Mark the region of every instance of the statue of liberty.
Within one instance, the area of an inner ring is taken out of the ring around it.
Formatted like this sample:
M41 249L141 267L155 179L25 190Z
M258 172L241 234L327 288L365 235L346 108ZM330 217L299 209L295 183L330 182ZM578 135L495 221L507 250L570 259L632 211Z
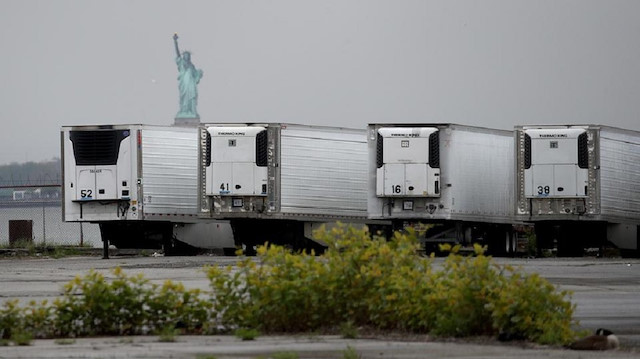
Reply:
M173 37L176 51L176 61L179 73L178 77L179 91L180 109L175 118L195 118L199 119L199 115L197 112L197 96L198 98L197 85L204 74L201 69L196 69L191 60L190 52L184 50L181 55L178 46L178 36L176 32Z

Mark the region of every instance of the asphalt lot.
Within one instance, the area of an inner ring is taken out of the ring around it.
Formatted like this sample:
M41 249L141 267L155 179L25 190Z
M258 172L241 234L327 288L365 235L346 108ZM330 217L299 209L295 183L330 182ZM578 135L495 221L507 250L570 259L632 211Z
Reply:
M489 340L478 340L450 342L428 338L389 338L346 340L333 336L259 337L256 341L244 342L232 336L180 336L176 343L160 343L154 336L136 337L83 338L70 345L60 345L51 340L35 340L30 347L0 347L0 358L143 358L203 358L209 355L219 358L251 358L266 357L275 352L295 351L302 358L341 358L344 350L350 345L364 358L484 358L507 357L532 358L640 358L640 260L583 258L575 259L517 259L495 258L500 263L520 266L525 271L538 273L563 289L573 290L572 300L577 306L576 316L584 328L592 329L604 327L614 331L620 338L622 350L603 353L589 353L514 344L505 345ZM237 260L232 257L198 256L194 257L116 257L106 260L95 257L71 257L60 259L0 259L0 302L12 298L18 298L24 303L33 300L53 299L59 295L62 285L92 269L108 274L110 269L119 266L128 274L142 273L153 282L161 283L168 279L184 283L186 287L208 289L208 282L201 268L206 265L231 265Z

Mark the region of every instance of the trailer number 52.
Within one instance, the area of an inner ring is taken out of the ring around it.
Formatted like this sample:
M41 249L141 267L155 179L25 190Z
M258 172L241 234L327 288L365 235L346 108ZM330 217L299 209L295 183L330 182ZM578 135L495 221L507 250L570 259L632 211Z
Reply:
M80 192L81 198L88 198L92 197L92 190L90 189L86 189L88 190L81 190Z

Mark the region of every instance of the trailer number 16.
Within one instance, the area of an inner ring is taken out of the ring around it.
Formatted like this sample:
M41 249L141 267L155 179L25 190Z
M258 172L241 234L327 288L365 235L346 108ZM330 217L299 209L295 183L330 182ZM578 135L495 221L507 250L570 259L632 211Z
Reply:
M549 194L550 192L550 186L538 186L537 189L538 191L536 192L540 195L545 194Z
M402 188L401 185L393 185L392 188L392 193L396 194L400 194L402 192Z

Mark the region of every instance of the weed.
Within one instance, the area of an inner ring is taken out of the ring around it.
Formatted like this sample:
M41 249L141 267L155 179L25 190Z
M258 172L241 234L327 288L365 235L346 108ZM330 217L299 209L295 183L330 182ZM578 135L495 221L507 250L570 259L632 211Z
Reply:
M272 354L271 357L273 359L297 359L299 358L299 354L295 352L279 352Z
M71 247L67 247L55 246L49 256L55 259L58 259L71 256L76 256L82 254L82 252L77 248Z
M208 268L207 272L214 294L213 307L220 316L220 325L258 328L267 332L306 332L337 327L345 334L360 326L389 330L400 330L446 336L496 335L504 330L539 343L564 344L574 339L575 334L570 328L577 323L572 319L574 307L567 299L569 292L559 292L548 282L538 276L525 274L513 268L495 264L491 257L484 255L486 248L474 245L474 256L458 255L459 246L444 245L440 250L449 253L441 270L432 269L432 259L418 256L419 247L414 231L410 229L405 233L396 232L391 239L370 235L367 229L338 226L328 231L315 232L316 238L329 245L327 250L320 258L308 253L295 254L282 247L267 245L257 248L259 262L248 258L241 260L235 269Z
M34 249L35 247L33 240L25 238L21 239L0 245L0 248L15 248L30 249Z
M60 345L71 345L76 343L76 340L72 338L59 338L55 340L54 339L54 343Z
M354 324L352 321L346 321L340 325L340 332L342 337L346 339L356 339L358 336L358 329Z
M360 359L361 357L361 355L357 353L357 352L353 347L349 346L348 345L346 349L342 351L342 358L345 359Z
M50 244L44 242L36 243L32 240L24 239L19 240L11 243L0 244L0 249L21 249L25 250L27 256L31 256L43 254L47 254L51 257L57 259L69 256L79 255L83 253L78 249L83 248L90 248L90 245L86 244L74 246Z
M239 328L234 332L235 336L243 340L244 341L254 340L260 335L259 331L255 329Z
M17 345L22 346L26 346L31 345L32 339L33 341L33 337L30 333L26 332L14 332L11 337L11 341L12 341Z
M5 339L0 339L0 347L5 346L9 346L10 342L9 340Z
M2 308L0 308L0 338L7 339L11 337L15 331L20 331L24 326L24 318L22 309L18 305L18 299L10 300L5 302Z
M213 355L209 354L197 354L196 357L196 359L215 359L217 358Z
M356 338L360 327L448 336L495 335L506 333L543 344L562 344L572 341L577 335L571 328L578 327L573 318L575 307L568 299L571 294L557 289L538 275L530 275L511 267L496 264L491 257L484 255L485 248L475 244L473 256L458 255L459 246L444 245L441 250L449 253L440 269L433 269L432 258L419 256L415 230L397 232L389 239L370 234L367 228L336 226L329 231L321 230L314 233L317 239L329 245L322 257L309 253L293 253L286 248L270 245L257 247L258 260L242 258L235 267L205 269L212 291L203 294L199 289L185 289L184 285L168 281L161 285L151 283L141 275L128 276L119 268L114 269L110 280L94 270L65 284L62 297L50 304L32 302L21 308L17 300L7 301L0 309L0 338L29 342L32 338L159 333L162 341L173 341L178 333L207 334L239 328L234 334L244 340L253 340L262 332L316 333L338 328L344 338Z
M528 256L535 257L538 255L537 242L537 237L534 230L530 228L525 232L526 240L526 251Z
M35 338L46 338L53 335L53 323L54 311L47 300L43 300L42 302L30 301L26 307L22 309L22 319L24 330L32 333Z
M159 337L158 340L160 342L174 342L177 340L178 330L173 326L167 325L158 332Z

